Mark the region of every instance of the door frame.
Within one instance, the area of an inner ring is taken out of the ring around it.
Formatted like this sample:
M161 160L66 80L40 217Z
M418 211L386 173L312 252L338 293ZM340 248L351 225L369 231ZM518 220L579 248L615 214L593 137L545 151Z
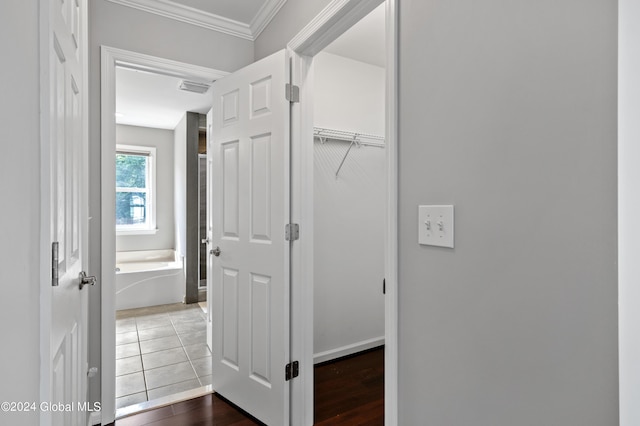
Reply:
M640 201L637 194L638 171L636 166L640 160L640 151L637 142L640 131L640 126L637 121L637 112L640 107L640 84L638 80L638 71L640 71L640 55L637 50L638 30L635 24L640 16L640 9L638 2L631 0L620 0L618 10L618 128L618 143L617 147L618 177L618 217L618 303L619 421L619 426L632 426L640 422L640 407L636 404L640 393L640 370L637 364L640 354L640 337L637 333L637 325L639 321L640 291L637 284L640 279L640 267L637 262L637 255L640 249L640 228L637 219L640 209Z
M102 405L101 416L102 425L115 421L115 264L116 237L115 230L115 168L112 162L116 147L115 132L116 92L116 67L122 65L151 72L199 81L212 81L225 76L227 72L125 50L102 45L101 50L101 176L100 182L102 211L101 220L101 274L100 278L101 288L101 401Z
M301 239L292 245L291 262L291 296L292 336L291 357L301 361L301 376L291 383L291 424L313 425L314 406L313 382L313 248L314 244L313 227L313 83L313 57L353 25L382 3L386 3L386 94L385 127L387 178L385 245L384 249L386 286L385 305L385 425L397 426L398 418L398 303L398 140L397 134L398 51L398 0L334 0L287 44L292 60L292 80L300 89L300 102L291 105L291 182L291 221L300 224Z

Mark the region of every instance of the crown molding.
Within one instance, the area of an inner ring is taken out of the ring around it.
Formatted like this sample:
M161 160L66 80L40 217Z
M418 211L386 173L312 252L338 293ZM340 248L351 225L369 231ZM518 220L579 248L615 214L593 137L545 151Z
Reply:
M220 32L245 39L254 40L249 25L233 20L179 4L169 0L106 0L113 3L134 8L168 18Z
M244 23L183 5L170 0L107 0L107 1L124 6L130 7L178 21L220 32L247 40L254 41L273 18L284 4L287 0L268 0L259 11L250 24Z
M253 40L257 39L258 37L279 11L286 2L288 0L267 0L258 12L250 24L250 28L253 36Z

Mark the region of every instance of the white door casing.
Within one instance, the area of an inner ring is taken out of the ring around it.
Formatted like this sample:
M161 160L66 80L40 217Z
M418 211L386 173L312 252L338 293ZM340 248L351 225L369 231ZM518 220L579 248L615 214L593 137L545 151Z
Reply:
M289 386L285 379L285 366L289 361L289 261L290 243L285 240L285 226L289 216L289 103L285 98L285 86L289 77L289 62L284 49L213 83L214 94L212 144L213 233L211 249L221 251L212 261L213 365L213 389L268 425L289 425Z
M212 339L213 335L212 326L212 308L213 280L212 276L213 272L213 257L211 252L212 248L211 243L213 236L212 232L213 226L212 203L213 196L212 193L212 166L213 162L212 149L212 133L213 109L208 111L206 119L207 170L207 186L206 221L207 235L206 233L207 245L207 326L207 345L211 351L213 346Z
M86 425L89 408L86 404L87 368L88 289L80 290L80 272L86 270L88 259L86 234L88 229L87 154L86 63L86 2L82 0L47 0L48 24L42 27L46 29L48 56L46 64L49 79L45 88L48 100L48 118L43 120L43 143L49 145L48 156L43 155L43 162L47 162L47 183L44 189L49 205L42 213L48 217L48 224L42 232L48 234L48 246L53 253L53 245L57 243L57 262L50 256L51 280L43 284L43 295L50 291L43 299L43 328L41 344L49 347L44 349L47 366L44 372L48 377L42 381L41 395L45 404L64 404L65 409L49 409L41 416L41 422L56 425Z

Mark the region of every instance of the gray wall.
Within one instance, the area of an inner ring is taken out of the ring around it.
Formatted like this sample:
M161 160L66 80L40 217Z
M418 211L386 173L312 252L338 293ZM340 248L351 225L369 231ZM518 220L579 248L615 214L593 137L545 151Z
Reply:
M0 283L3 292L0 298L0 334L3 340L3 348L12 348L3 351L0 366L0 401L39 401L39 356L40 288L39 265L40 237L39 230L40 215L39 82L38 3L12 0L0 5L0 49L3 53L3 64L0 81L0 138L3 146L0 158L0 191L4 206L1 213L0 242ZM38 413L7 413L0 411L0 424L31 425L38 423Z
M175 249L174 192L174 145L173 140L174 132L170 130L158 129L125 125L116 125L116 144L156 147L155 167L156 171L156 189L155 193L156 213L156 221L157 233L150 235L121 235L116 237L116 251L156 250L161 249Z
M92 219L90 223L90 273L100 276L101 241L100 234L101 207L100 190L100 46L104 45L150 55L231 72L253 62L254 54L252 42L158 16L103 0L90 0L89 5L89 20L90 32L89 36L90 144L90 215ZM100 292L91 292L89 309L92 313L89 336L89 362L91 366L100 366ZM100 400L100 380L99 375L89 380L89 392L91 401Z
M399 344L399 424L470 425L614 425L618 422L616 227L616 70L617 3L613 0L476 1L400 0L399 187ZM451 203L456 205L456 248L452 250L417 245L417 205ZM309 19L306 0L289 0L285 7L286 21L276 18L256 42L256 59L283 47Z
M610 0L482 1L400 1L400 129L399 258L400 424L616 426L618 419L616 239L616 1ZM455 250L424 247L417 245L417 205L451 203L456 205Z

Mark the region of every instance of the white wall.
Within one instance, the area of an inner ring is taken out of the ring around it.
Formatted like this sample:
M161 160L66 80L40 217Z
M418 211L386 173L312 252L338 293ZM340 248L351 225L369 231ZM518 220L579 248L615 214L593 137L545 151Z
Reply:
M314 57L314 126L385 136L385 72L384 68L332 54L322 52Z
M637 46L640 39L640 0L619 0L619 98L618 167L619 227L618 231L619 245L619 299L620 397L620 426L634 426L640 424L640 362L640 301L640 264L637 257L640 252L640 197L637 190L640 185L640 146L638 142L640 138L640 51Z
M382 344L384 340L384 296L382 292L382 282L384 275L385 159L384 149L375 147L353 148L340 171L339 178L335 179L335 173L349 143L328 141L324 144L314 143L314 352L317 363Z
M384 337L384 296L381 291L384 274L385 184L385 149L376 147L354 147L350 152L336 180L335 173L348 147L348 142L328 141L324 144L314 142L314 351L317 363L382 344ZM384 135L384 69L336 55L321 53L314 60L314 126L380 135Z
M39 265L40 243L40 205L39 78L38 3L12 0L0 5L0 49L3 53L3 66L0 72L0 138L3 142L3 152L0 156L0 190L3 202L0 230L0 283L2 294L0 298L0 334L3 340L3 349L0 365L0 401L39 401L39 376L40 354L39 338L40 308L40 278ZM31 425L38 423L38 412L7 413L0 410L0 424Z
M175 249L174 196L174 154L173 131L169 130L158 129L125 125L116 125L116 144L156 147L155 165L156 169L156 191L155 195L156 211L156 221L157 233L152 235L121 235L116 237L116 251L156 250L165 249Z
M90 258L89 273L100 277L101 242L100 231L101 216L100 175L101 164L100 147L100 45L108 46L230 72L253 62L254 54L252 42L141 11L112 3L106 0L90 0L89 5L89 37L90 145L89 150L90 192ZM100 340L100 316L101 309L100 292L91 292L90 297L90 305L89 362L91 366L99 366L101 353ZM90 399L97 402L100 398L100 380L99 375L89 380Z

